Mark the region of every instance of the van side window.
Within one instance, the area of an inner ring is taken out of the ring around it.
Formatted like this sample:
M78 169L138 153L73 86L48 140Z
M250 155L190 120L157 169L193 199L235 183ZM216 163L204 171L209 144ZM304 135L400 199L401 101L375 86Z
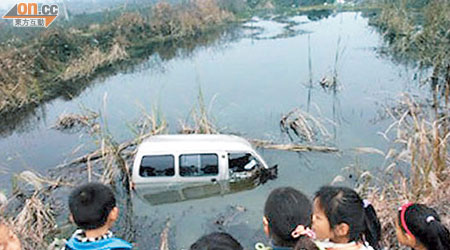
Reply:
M180 169L180 175L184 177L193 177L210 176L217 175L219 171L218 162L218 158L217 154L183 154L185 155L180 155L179 159Z
M234 172L240 172L247 171L252 169L260 163L258 161L252 154L248 153L228 153L229 165L229 170L233 171Z
M141 162L140 166L139 173L141 177L155 177L174 176L175 171L174 170L174 156L170 155L154 155L150 156L143 156Z

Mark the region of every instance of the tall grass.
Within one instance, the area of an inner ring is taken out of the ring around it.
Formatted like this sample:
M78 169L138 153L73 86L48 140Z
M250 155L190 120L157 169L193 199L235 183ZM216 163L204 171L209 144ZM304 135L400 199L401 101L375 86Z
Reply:
M59 167L76 165L85 164L87 172L88 181L93 181L94 179L106 184L116 185L117 180L121 180L123 185L129 192L132 188L131 181L131 171L130 160L135 153L136 146L145 139L153 135L162 134L167 132L167 124L164 118L160 116L160 112L157 108L153 108L151 113L143 112L141 118L133 129L135 136L133 139L120 143L117 141L109 129L106 114L100 115L101 119L100 123L94 120L88 120L90 124L86 127L95 127L98 129L90 130L90 134L98 149L76 159L68 164ZM104 100L104 110L106 110L106 94ZM94 168L98 168L96 172Z
M211 111L215 98L213 97L208 106L206 106L203 93L200 86L197 97L197 102L190 113L186 121L181 122L181 128L179 133L184 134L219 134L220 132L212 118Z
M398 212L398 207L408 201L413 202L423 203L435 208L442 214L444 221L450 222L450 189L450 147L450 134L449 130L450 124L449 116L441 112L435 113L430 105L425 105L423 101L414 98L407 94L402 94L395 107L385 109L394 122L381 134L390 141L392 146L388 149L385 155L384 173L376 179L372 186L365 183L367 194L375 206L382 223L384 245L389 249L398 247L395 232L395 218Z
M450 2L438 0L424 1L413 1L392 0L385 1L381 13L373 20L375 25L382 31L387 40L388 47L393 54L417 62L421 66L431 68L429 77L427 81L430 85L432 100L419 102L408 95L403 95L395 109L389 109L388 113L395 121L386 132L396 129L397 135L395 142L402 143L405 150L401 155L403 160L408 162L411 172L411 184L414 188L413 198L418 198L422 195L427 195L435 182L444 181L447 177L447 169L449 165L448 141L449 137L449 115L450 63L450 38L449 34L450 20Z
M450 154L448 146L450 138L449 125L449 117L433 114L427 106L421 106L411 96L404 94L398 103L403 109L397 109L389 114L396 120L388 129L385 134L394 128L396 134L394 142L399 145L402 150L397 153L391 152L391 157L395 160L394 164L406 163L410 171L409 186L412 187L409 198L416 200L431 194L436 189L440 182L446 181L448 177L448 169L450 165Z

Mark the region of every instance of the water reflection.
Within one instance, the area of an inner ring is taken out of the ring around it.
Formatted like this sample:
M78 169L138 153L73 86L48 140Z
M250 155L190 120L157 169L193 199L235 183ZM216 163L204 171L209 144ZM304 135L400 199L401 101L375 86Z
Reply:
M313 10L303 13L306 14L307 18L312 21L318 21L325 18L327 18L334 12L331 10Z
M46 109L42 107L34 106L29 106L12 113L0 115L0 137L6 137L10 135L14 132L20 133L24 133L33 130L36 125L40 123L41 120L45 119L46 115Z

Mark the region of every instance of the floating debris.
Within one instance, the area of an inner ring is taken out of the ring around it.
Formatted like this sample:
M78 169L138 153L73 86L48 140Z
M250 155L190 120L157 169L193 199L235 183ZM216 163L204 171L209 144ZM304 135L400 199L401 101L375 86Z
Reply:
M228 207L226 212L220 215L219 216L218 218L214 220L214 224L221 227L225 227L230 225L236 218L238 216L243 213L247 211L248 210L244 207L240 205L235 205L237 206L230 206Z
M321 121L310 114L301 110L297 108L288 113L282 117L280 121L280 125L281 131L287 134L291 139L290 130L302 141L310 142L311 143L317 141L321 138L330 137L330 134L326 128ZM287 148L293 148L293 151L302 151L306 151L300 147L299 150L295 147L290 146Z
M69 113L70 114L64 114L60 115L55 123L56 124L51 127L53 128L60 131L64 131L77 132L83 128L87 127L88 128L95 130L97 129L98 125L99 124L94 121L100 116L98 114L94 112L90 112L90 114L86 115L73 114Z
M257 147L262 148L268 149L281 150L299 152L311 152L309 151L323 152L327 153L328 152L337 152L340 150L339 149L335 147L325 146L305 145L295 144L277 144L273 142L265 140L253 139L249 139L249 141Z
M351 149L355 152L357 153L366 154L378 154L382 156L385 156L385 153L379 149L371 147L356 147Z
M171 223L169 218L166 223L165 227L161 233L160 238L160 245L159 249L162 250L169 250L169 232Z
M337 84L337 79L334 77L324 76L320 81L319 83L321 87L325 90L332 89L332 88L336 88Z

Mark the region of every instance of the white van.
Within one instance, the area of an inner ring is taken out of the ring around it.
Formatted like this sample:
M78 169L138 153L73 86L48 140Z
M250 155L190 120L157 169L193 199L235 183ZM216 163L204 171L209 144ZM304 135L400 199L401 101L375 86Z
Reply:
M232 135L214 135L190 134L188 135L159 135L150 137L139 145L134 161L132 171L132 180L135 188L165 184L212 183L225 181L232 182L238 181L244 179L254 178L262 173L269 179L276 178L276 166L269 169L266 163L256 151L252 147L248 141L240 137Z

